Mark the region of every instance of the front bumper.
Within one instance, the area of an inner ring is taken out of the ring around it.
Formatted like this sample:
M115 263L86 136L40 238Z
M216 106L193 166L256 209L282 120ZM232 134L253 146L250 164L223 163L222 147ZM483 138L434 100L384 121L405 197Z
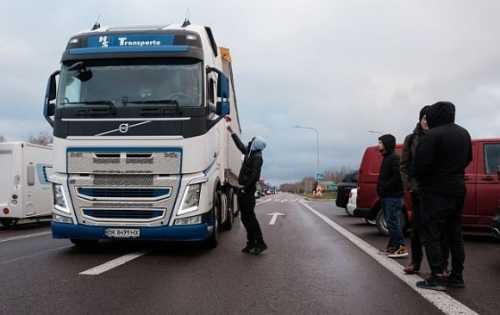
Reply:
M372 209L366 208L357 208L353 211L353 215L356 217L366 218L371 220L373 217Z
M134 238L134 240L158 240L181 241L202 241L207 239L211 234L212 227L205 223L200 224L156 227L140 227L140 238ZM108 227L102 226L90 226L78 224L72 224L52 222L52 234L55 239L80 239L91 240L110 239L105 232ZM117 227L109 227L113 229ZM130 227L135 228L139 227Z

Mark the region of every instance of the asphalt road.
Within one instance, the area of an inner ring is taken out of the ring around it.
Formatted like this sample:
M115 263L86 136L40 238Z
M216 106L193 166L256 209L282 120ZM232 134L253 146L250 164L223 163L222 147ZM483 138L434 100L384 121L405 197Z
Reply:
M384 261L377 261L323 219L306 208L297 196L281 194L260 200L256 210L270 249L258 258L239 252L245 243L243 226L237 223L232 231L223 233L219 247L214 250L208 250L195 244L176 244L160 242L104 242L90 252L77 249L68 241L51 239L47 225L29 225L10 231L0 229L0 314L440 314L441 312L432 302L433 297L425 297L384 266ZM498 282L500 271L500 244L479 240L467 241L467 251L477 256L468 260L466 279L468 288L451 295L472 309L484 313L497 313L500 303L492 297L498 296ZM384 243L384 239L376 236L374 228L358 224L358 219L348 218L330 202L309 202L308 205L377 246ZM80 273L96 267L101 271L96 275L84 275ZM275 224L270 225L273 211L285 214L276 218ZM474 259L483 263L474 268ZM487 288L478 293L476 287ZM488 249L484 253L477 248Z

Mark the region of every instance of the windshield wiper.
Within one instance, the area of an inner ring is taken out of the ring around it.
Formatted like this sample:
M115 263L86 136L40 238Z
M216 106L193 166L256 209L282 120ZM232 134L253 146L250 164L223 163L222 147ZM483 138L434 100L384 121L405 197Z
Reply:
M117 113L117 109L116 102L111 100L99 100L95 101L89 101L69 102L64 102L60 104L63 105L69 104L74 105L82 104L80 105L102 105L107 106L110 113L114 115L118 114Z
M124 105L129 104L155 105L157 106L147 106L141 107L140 112L141 110L141 116L162 116L171 113L178 114L182 115L182 111L179 104L177 100L169 99L164 99L162 100L141 100L127 101L123 101Z
M165 104L169 104L179 106L179 104L177 100L171 99L164 99L162 100L139 100L129 101L125 101L124 104L161 104L159 105Z

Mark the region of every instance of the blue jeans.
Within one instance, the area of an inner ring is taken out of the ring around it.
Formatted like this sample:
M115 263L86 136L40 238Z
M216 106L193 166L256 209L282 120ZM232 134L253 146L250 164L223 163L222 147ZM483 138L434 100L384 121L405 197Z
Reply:
M384 217L387 227L389 231L389 247L399 248L400 245L405 245L405 243L401 228L401 222L400 222L403 203L403 198L383 198L381 202L382 202L382 206Z

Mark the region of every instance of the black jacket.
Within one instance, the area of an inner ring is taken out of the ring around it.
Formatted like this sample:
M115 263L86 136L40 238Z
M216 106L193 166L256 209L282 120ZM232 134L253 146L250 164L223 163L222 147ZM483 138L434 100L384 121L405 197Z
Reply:
M413 175L412 167L415 167L413 162L418 144L420 139L425 133L421 127L419 122L411 135L408 135L405 139L401 155L400 164L400 170L404 188L409 191L418 191L418 182Z
M239 178L239 184L242 186L245 193L254 193L256 190L256 183L260 180L261 170L263 164L262 151L250 151L251 145L251 141L246 147L242 142L239 137L235 134L233 134L232 137L236 145L241 152L245 155L243 163L240 171Z
M384 135L378 139L384 144L385 150L384 157L381 165L379 178L377 188L378 195L382 198L392 197L396 198L404 196L400 170L400 158L395 152L396 139L391 135Z
M472 145L471 138L467 130L454 123L455 119L455 108L453 104L448 102L439 102L431 106L427 115L427 119L430 130L421 138L417 147L414 162L414 168L415 176L419 181L421 188L424 192L434 192L449 195L461 195L465 193L464 171L467 166L472 160Z

